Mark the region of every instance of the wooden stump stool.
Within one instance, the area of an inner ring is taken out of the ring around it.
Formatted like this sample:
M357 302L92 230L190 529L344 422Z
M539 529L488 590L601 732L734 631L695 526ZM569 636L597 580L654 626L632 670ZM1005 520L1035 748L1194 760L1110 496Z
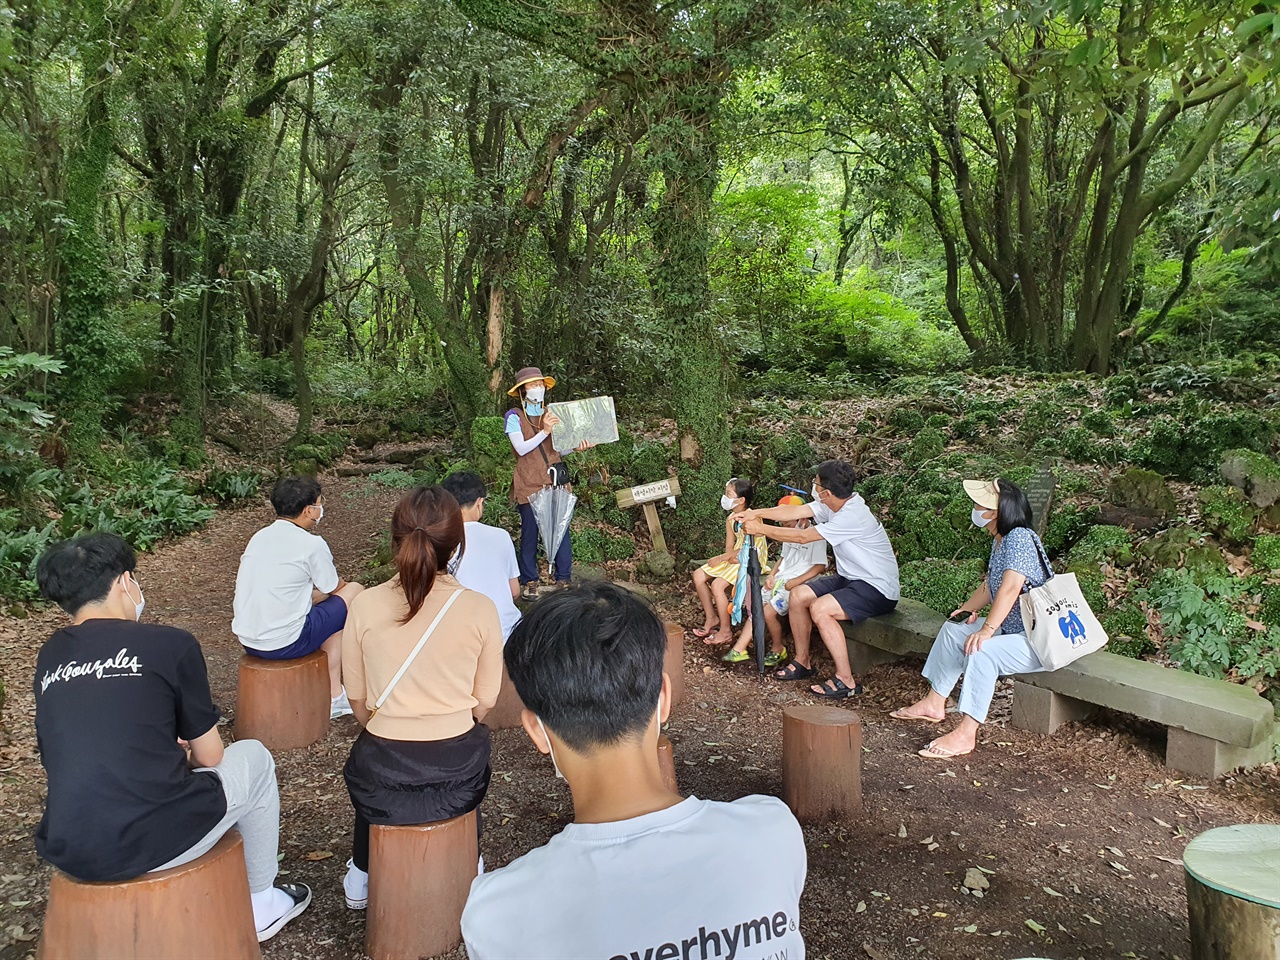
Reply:
M855 712L832 706L814 705L788 707L783 710L783 753L782 764L783 798L801 823L814 824L838 818L856 816L861 810L861 739L860 718Z
M662 772L664 783L672 792L679 792L678 788L672 743L665 735L660 734L658 741L658 747L659 765Z
M1192 959L1197 960L1280 960L1280 825L1255 824L1213 828L1192 839L1184 851Z
M408 826L374 826L370 827L369 900L367 909L365 951L372 960L410 960L433 957L449 952L461 943L461 915L478 868L477 814L473 811L462 816L434 823Z
M524 705L511 680L504 665L502 675L502 684L496 704L484 718L483 722L492 730L519 728L521 724L521 715Z
M671 694L671 708L683 701L686 687L684 667L684 630L679 624L672 622L664 622L667 636L667 645L663 668L670 678Z
M41 939L37 953L40 960L134 960L160 960L183 957L214 957L238 960L260 960L261 955L254 922L241 836L232 829L207 853L188 864L127 881L112 883L84 883L55 870L51 883Z
M327 657L321 650L305 657L292 660L268 660L244 654L239 663L235 732L237 740L256 739L273 751L303 748L321 740L328 732L330 703Z

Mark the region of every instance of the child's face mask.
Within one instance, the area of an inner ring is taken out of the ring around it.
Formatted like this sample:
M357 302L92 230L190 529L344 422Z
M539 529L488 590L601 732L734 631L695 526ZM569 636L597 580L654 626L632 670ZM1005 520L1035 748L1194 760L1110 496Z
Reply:
M722 494L720 503L723 510L727 511L731 511L740 498L735 498L731 497L726 494Z

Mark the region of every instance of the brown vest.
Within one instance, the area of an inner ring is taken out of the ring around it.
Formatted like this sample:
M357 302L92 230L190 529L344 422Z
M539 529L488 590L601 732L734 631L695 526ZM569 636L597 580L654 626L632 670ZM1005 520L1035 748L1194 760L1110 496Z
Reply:
M522 456L518 456L514 472L512 486L512 494L518 503L527 504L531 495L551 483L547 471L549 465L561 462L560 454L554 449L549 436L533 450ZM540 432L541 428L534 426L523 409L517 408L523 437L527 441Z

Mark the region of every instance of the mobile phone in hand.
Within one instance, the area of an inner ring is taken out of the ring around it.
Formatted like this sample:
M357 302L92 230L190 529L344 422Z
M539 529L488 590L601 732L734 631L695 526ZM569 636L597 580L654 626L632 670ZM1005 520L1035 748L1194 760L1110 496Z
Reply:
M971 616L971 612L966 610L959 610L949 618L949 621L955 623L960 623L966 621Z

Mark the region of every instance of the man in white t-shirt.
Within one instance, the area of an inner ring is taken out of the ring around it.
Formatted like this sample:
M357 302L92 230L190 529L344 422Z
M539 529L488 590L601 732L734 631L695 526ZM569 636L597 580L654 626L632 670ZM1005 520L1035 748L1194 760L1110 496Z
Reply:
M779 561L763 583L763 609L766 628L770 639L770 650L765 656L765 667L776 668L786 659L787 651L782 642L782 620L789 612L791 591L821 575L827 567L827 542L821 538L806 543L784 542ZM751 618L748 614L737 643L720 659L731 664L745 662L751 659L746 651L753 635ZM785 496L778 501L778 506L800 506L805 502L798 496ZM787 523L791 528L804 529L811 525L812 520L801 518Z
M278 519L252 536L241 558L235 588L232 629L248 654L262 658L280 660L297 659L322 649L327 657L331 691L331 719L352 713L341 683L341 639L349 603L364 587L340 579L328 544L314 532L325 515L321 484L313 477L286 477L276 482L270 498Z
M804 958L799 909L807 865L803 835L789 809L775 797L751 796L728 803L681 797L664 786L656 745L670 706L670 683L662 668L667 644L662 622L645 600L617 586L594 581L539 600L512 633L504 652L507 670L524 703L523 729L573 791L574 821L545 845L507 865L475 879L461 920L469 960L507 960L520 957L595 960L637 957L668 960Z
M473 472L454 472L440 483L459 503L465 527L465 534L461 554L450 563L450 572L463 586L481 593L490 598L497 608L504 640L511 634L521 615L514 601L520 589L518 564L511 536L502 528L485 524L481 520L487 496L487 489L481 477Z
M815 625L835 664L835 677L809 688L822 699L843 699L862 693L862 685L852 673L842 621L855 623L892 612L900 598L898 565L886 531L854 489L854 470L849 464L829 459L816 466L812 503L749 511L740 515L748 534L761 534L782 542L808 543L820 538L830 545L835 555L836 575L815 579L792 592L789 616L795 651L792 661L772 675L779 680L803 680L815 676L810 661L811 631ZM816 525L803 530L765 524L764 519L779 523L811 517Z

